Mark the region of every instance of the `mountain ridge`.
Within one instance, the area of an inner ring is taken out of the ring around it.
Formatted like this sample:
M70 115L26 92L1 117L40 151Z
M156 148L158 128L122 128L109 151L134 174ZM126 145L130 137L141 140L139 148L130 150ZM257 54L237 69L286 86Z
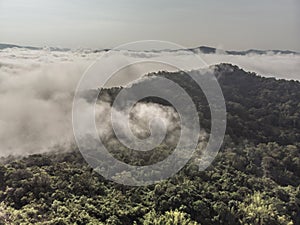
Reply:
M194 53L211 54L215 54L220 53L218 54L237 55L243 55L255 54L259 55L270 54L289 54L300 55L300 52L289 50L261 50L257 49L239 50L225 50L207 46L200 46L198 47L182 49L178 49L172 50L168 49L158 50L148 50L143 52L153 52L157 53L164 52L170 52L189 51ZM48 49L51 51L71 51L71 49L69 48L51 47L41 47L29 46L25 46L14 44L12 44L0 43L0 50L6 49L9 48L22 48L32 50L39 50ZM109 51L114 49L105 48L103 49L96 49L92 50L90 49L93 53L104 52ZM129 50L127 51L131 51L133 50Z

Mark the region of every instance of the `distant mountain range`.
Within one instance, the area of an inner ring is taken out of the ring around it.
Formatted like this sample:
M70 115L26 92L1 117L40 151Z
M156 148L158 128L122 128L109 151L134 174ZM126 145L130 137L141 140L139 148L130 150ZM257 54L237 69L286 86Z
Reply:
M9 48L20 48L32 50L41 50L46 48L52 51L68 51L71 49L66 48L50 47L39 47L27 46L23 46L11 44L1 44L0 42L0 50L1 50Z
M215 54L217 53L221 54L236 55L244 55L255 54L259 55L268 54L289 54L300 55L300 52L293 51L287 50L261 50L253 49L242 51L223 50L211 47L204 46L200 46L200 47L184 49L172 50L160 50L146 51L149 52L168 52L187 51L191 51L195 53L211 54ZM23 48L31 50L37 50L48 49L51 51L69 51L72 50L68 48L48 47L41 47L23 46L11 44L1 44L0 42L0 50L10 48ZM99 52L108 51L111 49L95 49L97 50L93 50L91 51L95 53Z
M253 49L242 51L237 51L223 50L211 47L203 46L200 47L188 49L189 50L196 53L200 52L206 54L225 53L225 54L234 55L241 55L256 54L261 55L270 53L277 54L300 54L299 52L292 51L288 50L261 50Z

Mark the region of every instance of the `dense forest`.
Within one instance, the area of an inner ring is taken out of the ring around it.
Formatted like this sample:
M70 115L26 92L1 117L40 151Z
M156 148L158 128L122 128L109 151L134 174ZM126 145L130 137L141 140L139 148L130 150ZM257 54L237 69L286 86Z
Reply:
M207 170L200 172L194 158L175 176L158 184L140 187L123 186L106 180L92 169L82 157L75 144L67 151L60 152L59 146L56 152L19 157L7 157L1 159L0 170L0 224L54 224L58 225L69 224L104 224L185 225L195 224L216 225L226 224L281 225L300 225L300 83L296 81L277 80L273 78L264 78L252 73L248 73L234 65L221 64L212 68L221 86L226 101L227 115L227 128L224 143L217 157ZM158 72L147 76L163 76L176 82L191 96L198 110L201 126L205 131L210 132L210 110L204 95L195 82L183 73ZM163 157L171 151L167 146L160 146L157 151L152 151L142 157L132 157L132 153L117 145L111 152L124 162L139 158L138 164L159 160L158 151ZM104 89L99 99L108 94L113 100L122 88ZM170 105L166 101L156 98L147 98L142 101ZM132 179L130 174L124 173L121 179Z

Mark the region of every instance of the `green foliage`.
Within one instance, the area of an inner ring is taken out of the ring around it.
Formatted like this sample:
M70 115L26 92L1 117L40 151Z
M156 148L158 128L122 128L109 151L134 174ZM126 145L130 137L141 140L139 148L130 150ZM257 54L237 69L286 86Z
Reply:
M176 176L166 181L147 187L126 187L106 181L86 165L79 153L75 152L43 155L39 156L51 159L51 165L43 166L29 166L19 170L20 165L25 163L30 157L8 163L2 167L4 174L3 184L4 188L0 193L0 198L2 202L0 206L0 224L135 224L173 224L180 220L179 224L214 224L299 224L300 207L299 174L295 168L299 167L299 162L294 159L300 145L288 146L283 146L273 143L255 145L248 143L241 145L227 143L210 168L204 172L198 171L197 165L191 162ZM267 165L269 159L266 157L272 157L272 166ZM292 166L283 162L293 162ZM275 173L271 171L279 171Z
M197 225L197 222L191 220L187 214L186 213L176 210L174 211L168 211L164 213L166 214L160 215L156 215L158 214L154 211L152 211L145 215L144 218L145 218L143 222L144 225Z
M276 199L272 198L268 198L259 192L257 192L252 195L248 195L246 199L238 205L240 214L242 215L241 223L244 224L260 224L258 225L267 224L289 225L293 224L292 220L285 215L279 215L279 213L276 208L274 204L275 201L276 203Z

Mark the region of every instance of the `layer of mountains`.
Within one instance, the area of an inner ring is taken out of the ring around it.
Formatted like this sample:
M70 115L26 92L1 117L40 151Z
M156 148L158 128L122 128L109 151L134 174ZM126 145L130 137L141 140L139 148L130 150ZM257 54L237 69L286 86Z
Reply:
M172 50L162 50L156 51L158 50L149 51L152 52L167 52L186 51L190 51L196 53L209 54L213 54L220 53L218 54L238 55L243 55L256 54L260 55L269 54L290 54L299 55L300 53L295 51L285 50L261 50L253 49L242 51L224 50L211 47L204 46L200 46L200 47L184 49ZM0 42L0 51L1 49L14 48L22 48L32 50L41 50L46 48L44 47L39 47L25 46L10 44L1 44ZM46 47L51 51L69 51L72 50L68 48L50 47ZM111 49L97 49L92 51L93 52L97 52L108 51Z

